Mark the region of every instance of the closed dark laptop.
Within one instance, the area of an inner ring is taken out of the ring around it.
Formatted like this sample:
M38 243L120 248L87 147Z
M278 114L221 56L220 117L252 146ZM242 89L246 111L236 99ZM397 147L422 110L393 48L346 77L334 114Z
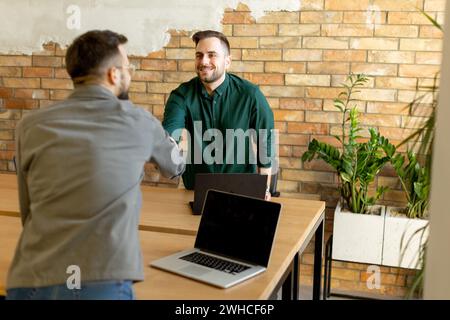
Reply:
M248 196L263 199L265 198L265 194L267 183L267 175L262 175L254 173L208 173L204 174L196 174L194 190L194 201L191 205L193 214L201 214L202 209L207 191L211 189Z
M272 247L281 208L281 204L235 194L212 190L208 190L206 199L195 243L195 247L152 262L152 266L205 282L223 288L227 288L265 271L269 263Z

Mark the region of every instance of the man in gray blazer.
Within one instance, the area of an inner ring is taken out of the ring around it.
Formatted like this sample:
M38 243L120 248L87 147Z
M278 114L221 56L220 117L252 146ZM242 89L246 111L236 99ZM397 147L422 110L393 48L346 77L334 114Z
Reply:
M113 32L94 30L81 35L69 46L66 56L66 68L74 83L75 89L67 99L52 106L29 114L18 125L16 131L16 153L20 206L23 229L9 273L7 283L7 299L134 299L132 283L144 279L143 265L138 234L138 227L141 204L140 183L143 177L143 166L146 161L155 162L164 176L173 177L181 175L184 169L184 162L176 143L172 140L155 117L127 100L132 68L124 47L127 37Z

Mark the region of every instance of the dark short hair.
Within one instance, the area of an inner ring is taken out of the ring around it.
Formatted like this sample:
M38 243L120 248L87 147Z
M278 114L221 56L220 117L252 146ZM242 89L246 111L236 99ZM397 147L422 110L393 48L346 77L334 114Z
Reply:
M199 41L208 38L214 37L219 39L226 48L228 52L229 55L230 51L230 46L228 40L224 34L220 32L211 30L204 30L206 31L202 31L196 32L192 37L192 39L197 47Z
M78 36L68 48L66 54L66 68L68 73L72 79L89 75L100 76L101 74L101 68L110 60L120 55L118 47L121 44L125 44L128 40L125 36L108 30L92 30Z

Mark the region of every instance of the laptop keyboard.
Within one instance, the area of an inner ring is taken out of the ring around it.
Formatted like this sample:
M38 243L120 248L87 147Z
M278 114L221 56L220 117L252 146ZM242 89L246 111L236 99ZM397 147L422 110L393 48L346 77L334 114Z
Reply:
M250 267L240 264L232 262L211 256L201 253L195 252L188 255L179 258L181 259L218 270L224 272L232 274L237 274L250 268Z

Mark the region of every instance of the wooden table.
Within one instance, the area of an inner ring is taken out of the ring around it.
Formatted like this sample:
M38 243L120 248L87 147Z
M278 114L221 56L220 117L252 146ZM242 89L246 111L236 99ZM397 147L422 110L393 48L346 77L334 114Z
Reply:
M315 250L313 288L313 299L319 299L320 295L324 218L325 203L321 201L306 200L283 198L274 198L273 201L281 203L283 207L279 222L268 269L263 274L236 286L225 290L216 288L194 281L151 268L146 268L146 281L136 285L136 296L148 299L267 299L273 291L283 288L283 298L292 299L298 299L299 257L315 234ZM147 258L146 264L152 260L193 246L194 239L201 217L192 215L188 202L193 199L193 192L180 189L171 189L142 186L143 202L140 225L141 233L143 255ZM19 209L17 197L17 188L14 175L0 175L0 215L19 217ZM169 246L161 246L165 240ZM189 235L190 242L183 238ZM0 232L0 239L4 238ZM151 238L158 235L158 239ZM179 290L174 290L180 285ZM179 296L182 291L183 297ZM189 295L184 294L188 291Z

